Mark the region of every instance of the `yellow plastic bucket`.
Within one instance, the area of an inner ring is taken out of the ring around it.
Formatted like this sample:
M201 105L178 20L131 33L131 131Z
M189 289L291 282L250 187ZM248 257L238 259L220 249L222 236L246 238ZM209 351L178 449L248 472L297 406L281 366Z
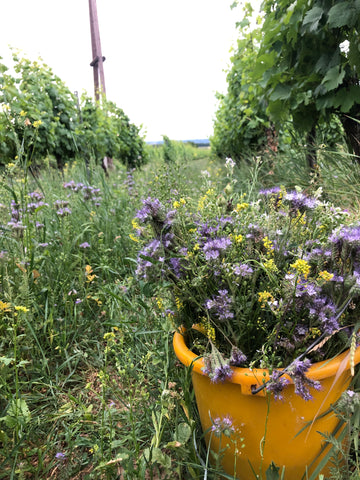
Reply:
M263 390L254 395L252 389L262 385L269 377L268 371L263 369L233 368L232 380L221 383L213 383L203 371L204 361L189 350L186 344L186 333L184 329L174 334L173 345L177 358L186 366L192 366L192 380L203 431L206 432L206 442L211 441L210 450L217 452L225 447L224 455L221 462L225 472L239 480L255 480L254 472L264 478L266 470L273 461L281 470L285 467L285 480L300 480L308 467L309 476L326 452L321 452L325 439L318 433L332 433L338 425L338 420L333 412L323 415L348 387L351 380L349 351L345 352L333 359L313 364L307 374L309 378L320 381L322 386L320 391L312 390L313 400L305 401L295 393L293 384L286 386L283 392L284 400L277 400ZM219 437L209 432L213 424L213 419L227 417L232 420L236 432L229 438L223 435ZM356 348L354 365L360 362L360 348Z

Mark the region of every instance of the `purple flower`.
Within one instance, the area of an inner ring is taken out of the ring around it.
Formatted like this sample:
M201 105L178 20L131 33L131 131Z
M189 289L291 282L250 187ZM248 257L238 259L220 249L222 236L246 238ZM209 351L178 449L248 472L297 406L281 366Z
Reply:
M70 189L74 191L78 190L77 189L77 187L74 181L75 180L70 180L72 181L63 184L63 187L66 189Z
M180 259L173 257L175 258L170 258L169 263L171 271L174 273L177 278L180 278L182 270Z
M312 299L309 305L309 313L311 317L317 318L320 322L321 327L323 331L330 334L339 329L339 325L336 316L336 306L329 297L323 296L319 296Z
M268 196L280 193L281 192L281 188L279 187L272 187L268 189L263 189L259 191L259 194L263 195Z
M61 208L56 212L58 216L63 217L71 214L72 213L70 209L67 207L63 208Z
M319 294L320 290L320 289L317 285L313 284L315 283L307 282L301 278L296 285L296 287L295 296L299 298L302 297L306 296L310 297L314 297Z
M295 359L289 367L287 372L291 377L293 379L295 387L295 393L300 396L305 400L310 400L314 397L310 394L309 388L313 388L319 390L322 388L320 382L313 380L310 378L306 377L306 373L311 365L310 359L298 360L300 359Z
M208 222L204 223L194 222L196 223L198 227L197 231L200 238L200 239L204 239L209 238L212 234L217 232L219 229L219 225L217 224L216 226L212 226L207 223Z
M28 193L29 198L36 201L41 201L44 197L44 195L42 193L36 191Z
M276 400L283 400L283 396L282 393L284 388L289 384L289 380L288 380L282 376L280 371L274 370L270 377L270 381L268 383L266 387L268 392L271 392Z
M225 288L225 290L219 290L219 294L211 299L206 300L205 304L205 308L212 311L215 316L221 321L224 321L235 317L232 311L231 313L232 299L228 296L228 292Z
M176 216L177 212L176 210L171 210L166 213L165 221L165 225L172 225Z
M40 202L32 202L27 204L27 211L30 213L34 213L37 209L42 207L44 206L48 206L48 204L42 201L38 201Z
M210 376L211 380L213 383L217 383L221 382L222 383L232 378L233 372L231 368L228 364L222 364L218 366L217 366L209 376Z
M171 245L173 238L174 240L174 235L172 232L168 232L163 235L162 234L161 241L162 243L165 248L169 248Z
M298 359L296 359L292 362L290 371L288 372L291 374L301 376L299 375L304 375L308 370L311 365L311 363L309 359L305 359L302 361Z
M56 200L53 205L56 207L54 208L59 208L59 207L63 208L68 206L69 205L69 201L65 200Z
M22 211L19 204L12 200L11 203L11 221L16 223L17 222L21 219L22 215Z
M249 266L246 264L240 264L235 266L234 265L233 270L234 274L238 276L245 277L251 276L253 272L253 269Z
M211 429L217 437L219 437L223 434L229 437L234 431L233 423L231 419L227 416L221 418L217 417L213 420Z
M142 209L138 210L136 217L137 218L143 222L155 220L159 220L159 213L162 211L163 207L161 203L157 198L153 199L149 197L141 202L144 204Z
M217 259L220 255L220 253L228 248L231 244L232 243L230 238L226 237L220 237L210 240L208 240L203 247L203 251L205 255L206 260Z
M349 244L354 244L354 243L358 245L360 244L360 226L354 226L350 227L344 227L337 233L332 233L329 239L331 243L337 243L341 242L341 243L345 242Z
M58 452L57 454L56 452L55 458L60 460L64 460L66 459L66 455L64 453L60 452Z
M246 355L238 348L237 347L233 347L231 353L230 361L230 365L239 367L245 363L247 359Z
M149 273L153 271L154 267L154 264L158 261L161 256L162 250L162 246L159 240L154 239L141 250L138 255L137 261L137 265L136 274L139 278L148 279Z
M22 231L26 229L28 227L25 225L23 225L22 221L18 221L16 222L10 221L12 222L8 222L8 226L10 226L13 230L21 232Z
M302 211L308 209L314 209L321 203L316 199L308 196L301 192L293 191L285 194L284 199L290 203L291 207L294 211L298 211L298 210Z
M80 243L79 247L84 249L89 248L90 248L90 244L87 242L85 242L81 244Z

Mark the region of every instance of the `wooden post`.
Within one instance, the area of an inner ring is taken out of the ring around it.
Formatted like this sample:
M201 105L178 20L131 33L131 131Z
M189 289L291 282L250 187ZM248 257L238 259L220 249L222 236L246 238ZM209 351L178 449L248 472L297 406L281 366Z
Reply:
M100 100L100 93L105 96L106 95L105 82L103 63L105 61L105 57L102 56L101 47L99 27L97 12L96 0L89 0L90 26L91 31L92 53L93 60L90 64L93 68L94 84L94 88L95 100L98 101Z

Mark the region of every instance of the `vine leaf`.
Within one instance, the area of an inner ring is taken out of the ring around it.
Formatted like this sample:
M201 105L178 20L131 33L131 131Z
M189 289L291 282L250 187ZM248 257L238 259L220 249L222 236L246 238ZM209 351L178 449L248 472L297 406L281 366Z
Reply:
M339 84L341 84L344 78L345 74L345 70L338 65L336 65L328 70L321 83L326 87L327 91L333 90L333 89L337 88Z
M348 1L342 2L335 5L329 10L328 17L328 23L331 28L338 28L350 24L353 17L356 13L356 9L349 7L349 3Z

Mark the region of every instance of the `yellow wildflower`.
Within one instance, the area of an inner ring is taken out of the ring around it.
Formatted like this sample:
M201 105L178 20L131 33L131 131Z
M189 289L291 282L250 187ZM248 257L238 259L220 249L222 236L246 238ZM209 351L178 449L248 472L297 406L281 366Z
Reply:
M22 111L21 109L20 116L26 116L27 112L26 113L23 109Z
M289 265L296 270L298 274L302 274L304 277L306 279L310 272L311 268L307 261L302 259L297 259L294 264Z
M0 301L0 311L4 312L8 312L11 311L10 306L11 308L11 304L7 302Z
M319 328L314 327L310 329L310 331L312 338L315 338L320 337L322 332L321 331Z
M216 339L215 329L214 328L210 323L210 321L205 318L203 318L200 325L204 330L206 335L211 342L215 343Z
M235 208L235 211L238 213L243 210L247 209L249 206L249 204L245 202L241 202L243 203L238 203Z
M163 310L164 306L163 308L163 303L161 298L157 298L157 303L159 310Z
M42 121L40 120L35 120L33 124L34 128L38 128L42 123Z
M104 340L110 340L110 341L114 339L115 337L115 336L114 332L108 332L103 335Z
M177 296L175 299L176 306L178 310L181 310L183 306L182 302L181 301Z
M138 223L136 219L134 219L130 222L132 223L132 228L136 230L140 230L141 228Z
M235 241L235 243L242 243L243 241L243 235L239 234L240 235L235 235L234 239Z
M85 280L89 283L90 283L97 277L95 276L97 275L93 274L93 270L91 266L90 265L86 265L85 269L85 273L87 280Z
M181 205L179 201L174 201L173 204L173 208L174 208L176 209L180 207Z
M198 208L199 210L203 210L205 206L205 204L207 197L206 195L205 195L201 197L198 202Z
M279 270L278 269L273 259L269 259L264 262L264 266L267 270L271 272L275 272Z
M320 272L319 273L319 279L325 280L326 281L330 281L334 276L334 274L330 273L325 270Z
M262 291L264 292L259 292L258 295L259 296L258 300L261 304L261 308L264 308L267 302L273 302L274 300L274 299L271 293L267 291Z
M130 239L135 242L139 242L139 241L138 237L134 236L136 235L130 234L129 235Z
M273 244L271 240L266 236L263 240L263 243L265 248L267 252L267 255L273 255Z
M30 310L24 306L16 306L14 307L16 311L26 313Z

